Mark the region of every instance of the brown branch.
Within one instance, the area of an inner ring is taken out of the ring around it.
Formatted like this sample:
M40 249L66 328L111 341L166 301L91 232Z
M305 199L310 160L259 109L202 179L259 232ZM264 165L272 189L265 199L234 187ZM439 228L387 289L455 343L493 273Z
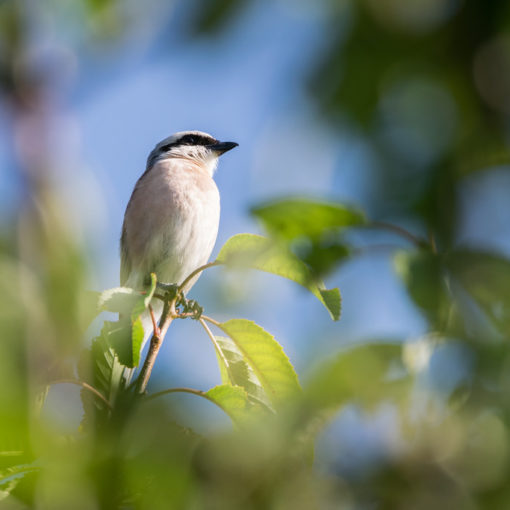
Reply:
M136 392L140 394L144 394L149 380L158 354L168 329L173 320L176 318L185 316L185 314L179 315L176 310L176 304L182 291L191 280L198 274L208 268L222 264L219 262L213 261L198 268L188 275L178 288L175 296L170 302L163 298L164 303L163 312L158 326L155 319L153 309L149 306L150 313L153 326L153 334L150 341L149 349L142 368L136 382ZM161 298L162 296L155 294L155 297Z

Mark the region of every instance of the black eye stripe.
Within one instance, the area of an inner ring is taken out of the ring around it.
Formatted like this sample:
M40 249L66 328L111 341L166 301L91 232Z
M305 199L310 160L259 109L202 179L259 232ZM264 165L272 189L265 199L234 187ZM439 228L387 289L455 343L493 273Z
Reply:
M200 135L189 134L191 135L186 135L181 138L177 143L179 145L210 145L216 143L216 141L214 138Z
M214 139L215 138L200 135L188 134L190 135L185 135L177 141L172 143L161 146L160 151L165 152L169 151L172 147L183 146L190 146L199 145L206 146L218 143L218 140Z

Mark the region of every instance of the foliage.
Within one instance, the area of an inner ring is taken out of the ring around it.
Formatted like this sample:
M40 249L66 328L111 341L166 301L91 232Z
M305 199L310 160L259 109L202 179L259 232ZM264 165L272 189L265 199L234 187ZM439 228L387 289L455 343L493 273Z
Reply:
M362 208L324 197L287 197L256 205L250 210L266 235L238 234L226 242L215 261L197 272L222 264L225 270L258 270L293 281L313 295L336 322L341 316L340 290L324 288L323 279L336 282L346 264L377 248L382 233L395 273L428 330L421 338L371 338L357 344L343 337L338 347L309 361L313 365L299 376L274 335L249 319L215 320L181 296L161 293L154 274L145 293L122 287L95 294L88 291L87 249L71 228L67 211L47 169L53 160L54 146L34 143L20 149L20 139L13 140L13 172L24 187L23 199L0 234L0 505L4 508L94 508L187 509L431 508L504 509L509 507L510 414L509 391L510 260L507 255L476 242L462 244L459 198L467 176L508 162L509 2L331 0L313 4L322 12L323 34L307 79L307 89L320 117L340 133L347 131L368 146L374 158L374 198ZM48 109L45 100L59 92L49 71L30 60L30 40L42 26L74 27L75 44L90 47L118 41L142 18L146 3L88 0L70 5L57 0L36 4L6 0L0 6L0 90L17 137L32 119ZM190 321L212 341L219 368L218 384L208 389L174 387L159 391L141 385L143 326L154 307L166 303L160 325L178 319ZM255 2L211 0L194 10L187 19L190 37L208 36L221 31ZM225 415L233 424L205 434L195 414L178 405L177 395L205 410ZM63 430L51 408L66 383L78 386L82 400L58 398L59 411L76 416L76 430ZM84 340L91 319L100 313L120 313L118 321L107 318L91 343ZM313 352L324 330L318 322L307 339ZM271 304L271 286L263 297Z

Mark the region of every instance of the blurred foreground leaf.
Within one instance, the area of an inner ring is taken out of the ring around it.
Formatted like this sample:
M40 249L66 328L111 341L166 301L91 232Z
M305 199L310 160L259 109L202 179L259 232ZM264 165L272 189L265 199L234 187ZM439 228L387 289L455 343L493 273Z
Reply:
M358 402L364 406L369 406L392 395L392 391L402 383L405 374L401 359L402 345L385 343L378 344L374 343L369 345L356 346L338 355L334 360L325 362L317 368L312 376L304 387L304 397L315 410L327 410L331 408L337 408L349 402Z
M248 416L249 405L248 396L243 387L226 384L219 385L209 390L205 393L206 398L212 401L227 413L236 424L241 424L247 420Z
M232 267L251 268L278 275L291 280L305 287L317 297L326 308L334 320L338 320L340 316L341 306L340 292L337 288L328 290L324 288L323 283L317 280L306 265L287 249L262 236L250 234L239 234L230 238L223 246L217 258L217 262Z
M404 282L410 296L415 303L425 314L434 329L443 330L446 326L451 308L451 294L447 285L447 276L442 257L429 251L409 252L400 251L394 257L395 269Z
M40 467L32 463L33 464L26 464L18 465L0 470L0 501L6 499L14 489L19 482L28 474L36 472L40 470Z
M510 260L492 253L464 250L454 252L448 255L445 262L446 266L463 287L473 298L492 321L508 336L510 325Z

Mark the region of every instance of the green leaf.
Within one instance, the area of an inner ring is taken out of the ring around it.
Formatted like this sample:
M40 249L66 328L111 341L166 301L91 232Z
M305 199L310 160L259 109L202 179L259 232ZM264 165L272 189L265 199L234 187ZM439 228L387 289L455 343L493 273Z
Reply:
M204 395L207 399L213 402L220 407L231 417L232 421L238 424L245 422L248 418L250 408L247 394L243 387L224 384L215 387L207 391Z
M105 321L101 334L109 346L114 349L118 357L119 362L127 367L132 368L136 367L140 361L140 353L144 335L143 325L140 316L147 310L156 288L156 278L153 272L151 278L151 285L145 294L123 287L108 290L102 293L99 302L99 309L114 312L118 312L122 315L117 322Z
M370 405L390 395L390 388L402 383L402 375L407 375L402 364L401 357L402 348L400 344L386 344L373 344L358 346L341 353L333 361L329 360L318 367L305 386L304 391L305 397L311 407L317 410L326 410L330 408L337 408L350 401L359 402L364 405ZM398 378L391 377L391 367L397 372Z
M312 239L317 239L323 236L326 231L336 230L352 226L363 225L367 221L362 213L339 203L328 202L304 198L295 198L275 201L253 208L251 213L262 221L264 228L271 234L286 240L292 240L302 236Z
M105 311L130 315L134 322L148 307L155 291L157 282L155 274L151 272L151 284L147 291L143 294L133 289L125 287L118 287L106 290L99 295L98 302L98 307L99 311Z
M484 312L503 333L507 334L510 324L510 260L493 253L463 250L459 250L449 254L446 258L445 265L454 277L478 304Z
M412 300L424 313L435 329L442 329L447 324L451 307L451 296L447 284L447 275L440 255L425 251L412 252L400 251L394 256L394 263L397 274L403 279Z
M117 323L105 321L100 335L93 340L90 349L84 351L78 369L80 378L88 382L96 389L113 405L119 392L123 390L127 382L125 378L126 366L120 362L117 352L111 345L111 330ZM81 396L84 412L81 427L87 429L92 429L100 423L105 422L109 415L109 409L102 401L88 391L82 389Z
M266 393L273 406L277 409L286 401L299 395L301 391L297 376L289 360L279 343L267 332L252 321L241 319L235 319L217 325L221 330L228 335L242 355L245 361L253 371Z
M140 359L141 347L143 342L144 336L144 330L141 318L139 317L132 323L131 334L131 343L132 347L131 360L131 365L126 365L131 368L138 366Z
M142 298L141 294L133 289L125 287L116 287L104 291L99 295L97 307L99 311L106 311L116 313L124 313L128 310L131 311Z
M306 288L316 296L326 308L334 320L338 320L340 316L340 293L338 289L326 290L322 282L316 280L307 266L298 258L287 249L262 236L251 234L239 234L232 237L224 244L217 258L217 262L233 267L251 268L278 275L296 282ZM326 299L322 292L326 291Z
M246 362L241 351L230 337L215 336L216 343L221 352L217 354L218 362L223 383L243 387L248 395L250 402L270 408L270 403L266 393L254 371Z

